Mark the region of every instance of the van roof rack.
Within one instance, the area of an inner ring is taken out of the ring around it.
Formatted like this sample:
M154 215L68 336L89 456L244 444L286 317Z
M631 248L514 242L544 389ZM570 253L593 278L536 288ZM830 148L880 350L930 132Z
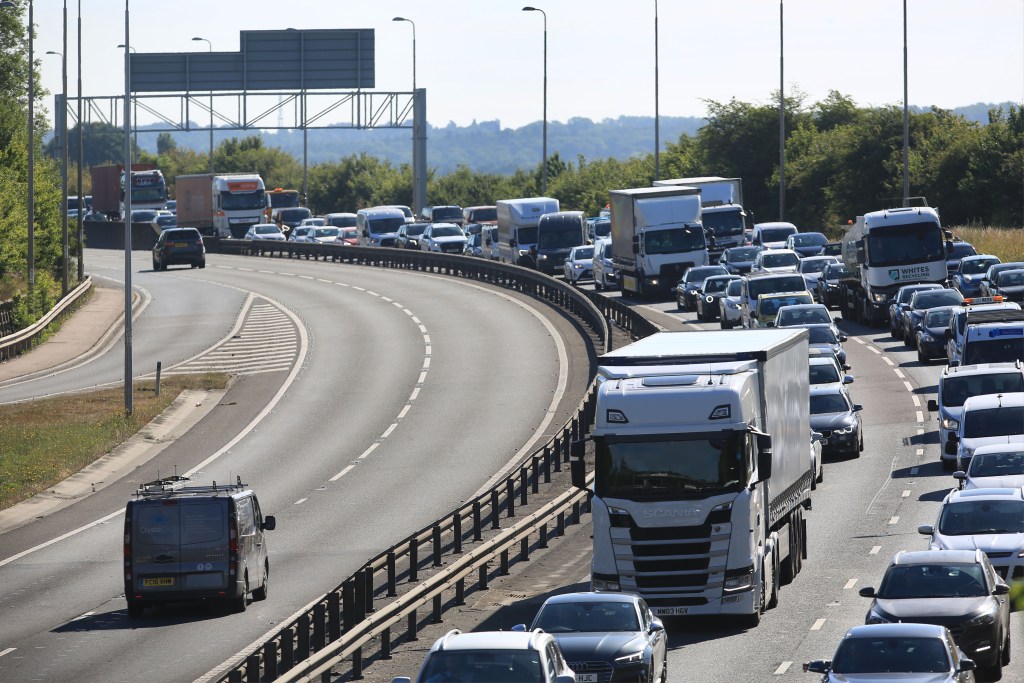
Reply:
M136 496L140 497L183 494L204 494L233 493L245 489L248 485L243 483L238 475L234 484L218 484L215 480L209 485L187 485L191 481L189 477L175 475L171 477L162 478L142 484L136 491Z

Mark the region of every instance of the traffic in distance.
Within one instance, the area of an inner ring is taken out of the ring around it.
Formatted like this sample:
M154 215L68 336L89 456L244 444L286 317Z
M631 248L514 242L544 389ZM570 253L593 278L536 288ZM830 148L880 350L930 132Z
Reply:
M617 290L630 303L675 299L678 312L696 312L699 323L719 323L720 331L658 333L599 357L596 421L586 440L592 442L594 482L587 485L584 441L574 444L573 483L594 493L590 591L546 602L531 625L514 633L448 634L433 645L416 680L515 681L668 680L665 619L724 614L751 629L781 600L807 560L807 521L818 484L826 477L825 456L857 457L864 449L863 409L849 393L854 379L843 344L848 339L834 318L888 331L923 363L944 362L936 372L937 395L926 407L936 418L941 464L954 474L935 523L919 527L929 549L909 548L896 554L875 588L860 589L871 602L862 627L852 624L832 658L807 662L804 669L828 680L999 680L1011 660L1009 587L1024 571L1024 262L1005 263L956 239L941 225L938 210L925 206L878 209L857 217L839 241L785 222L755 223L743 208L741 180L711 176L660 181L653 187L610 190L607 211L591 219L546 197L502 199L487 207L428 206L417 216L406 206L383 206L313 217L287 190L267 190L260 177L199 175L177 178L177 227L227 239L314 241L429 251L509 262L600 291ZM266 587L265 578L246 577L240 602ZM606 626L600 617L620 612L630 618Z

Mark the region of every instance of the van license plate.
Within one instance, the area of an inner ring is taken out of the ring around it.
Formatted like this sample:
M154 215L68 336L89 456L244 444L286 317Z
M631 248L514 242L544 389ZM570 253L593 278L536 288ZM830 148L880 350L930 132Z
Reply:
M160 578L151 578L143 579L143 587L155 587L174 586L174 577L162 577Z
M688 614L688 607L677 607L673 608L669 607L657 607L653 610L656 616L669 616L684 615Z

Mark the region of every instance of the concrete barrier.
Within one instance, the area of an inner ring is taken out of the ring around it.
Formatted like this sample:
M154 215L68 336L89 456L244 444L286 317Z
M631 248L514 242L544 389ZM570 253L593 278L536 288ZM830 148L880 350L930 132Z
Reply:
M124 250L124 224L120 222L96 221L83 221L83 227L85 246L89 248ZM156 242L158 233L152 223L146 222L144 223L133 223L131 227L132 238L132 250L151 250Z

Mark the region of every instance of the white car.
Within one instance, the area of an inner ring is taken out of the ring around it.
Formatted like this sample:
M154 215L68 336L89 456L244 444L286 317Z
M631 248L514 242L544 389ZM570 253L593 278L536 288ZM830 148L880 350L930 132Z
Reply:
M593 267L594 247L590 245L573 247L563 266L563 274L566 281L573 285L577 285L581 279L589 279L593 277Z
M968 397L964 403L957 431L951 435L946 447L947 454L956 449L957 470L965 470L976 449L987 445L1024 444L1024 392L1001 394L991 394Z
M462 230L458 225L451 223L431 223L426 227L419 240L421 250L433 252L463 254L467 240Z
M1002 444L977 447L966 472L957 470L953 475L960 483L961 489L984 488L1024 488L1024 444Z
M758 253L751 268L751 273L774 273L797 272L800 262L799 256L794 250L780 249L774 249L763 251Z
M300 224L300 226L323 226L327 225L325 217L322 216L318 217L314 217L303 219Z
M917 530L921 534L930 537L929 548L935 550L981 550L986 553L998 574L1006 581L1024 579L1024 558L1018 557L1024 545L1024 491L1020 488L975 488L968 490L954 490L947 494L942 504L936 524L920 525Z
M433 644L416 678L416 683L430 683L446 681L473 682L515 681L519 683L577 683L576 674L569 667L553 635L537 629L531 632L503 631L463 633L457 630L450 631ZM410 677L395 677L391 683L413 683Z
M285 241L285 237L281 230L276 224L270 223L264 223L251 226L245 235L243 239L258 241Z
M341 228L330 226L318 226L312 228L307 235L307 241L318 243L333 243L341 239Z
M811 387L850 384L854 382L854 376L845 373L845 369L839 363L833 352L815 349L809 358L809 383Z
M294 228L288 233L287 240L295 242L305 242L310 241L309 236L314 227L301 225Z
M721 329L729 329L741 325L741 301L742 279L738 279L730 282L726 289L724 296L719 301L719 316Z

